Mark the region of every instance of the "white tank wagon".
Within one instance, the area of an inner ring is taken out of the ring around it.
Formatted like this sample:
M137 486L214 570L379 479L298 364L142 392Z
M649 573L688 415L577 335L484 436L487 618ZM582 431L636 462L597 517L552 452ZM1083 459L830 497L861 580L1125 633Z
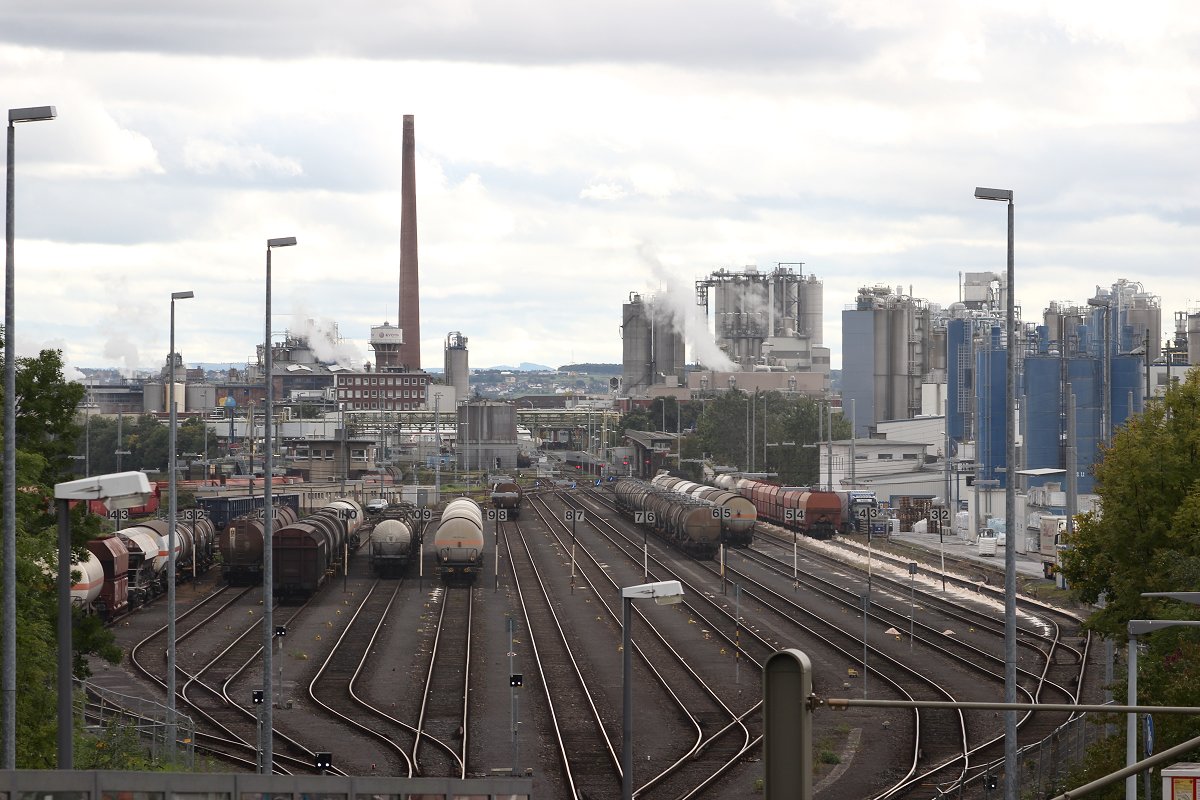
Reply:
M483 568L483 552L485 540L483 528L483 514L479 504L469 498L457 498L447 504L442 513L438 527L433 537L433 548L436 554L438 570L445 583L473 583Z
M373 572L381 576L398 574L405 570L416 557L419 552L419 539L415 534L415 523L411 516L386 517L375 523L367 541L369 560Z
M95 610L96 601L100 598L104 582L104 572L103 567L99 560L89 550L83 559L74 561L71 566L72 574L78 573L79 579L72 582L71 593L71 601L73 605L89 613Z
M356 549L358 545L358 538L357 533L364 521L364 513L360 504L352 498L340 498L330 502L323 510L328 509L333 511L337 517L345 523L345 533L350 549Z
M711 503L720 509L721 521L722 539L728 546L747 547L752 543L753 530L757 520L757 510L750 500L733 491L693 482L673 477L666 473L660 473L650 481L656 488L673 491L699 500Z

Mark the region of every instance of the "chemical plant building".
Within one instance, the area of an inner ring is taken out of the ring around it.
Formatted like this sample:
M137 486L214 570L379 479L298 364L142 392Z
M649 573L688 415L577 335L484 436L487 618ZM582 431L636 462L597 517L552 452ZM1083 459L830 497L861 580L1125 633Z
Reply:
M794 265L780 265L766 273L750 265L740 270L721 269L695 282L695 300L713 326L715 345L734 365L732 369L685 371L684 331L680 329L679 315L657 299L632 293L622 309L622 396L633 401L669 396L681 399L734 389L751 392L767 390L823 394L829 391L830 352L822 343L823 321L822 283L813 276L795 272Z
M853 307L843 311L843 410L854 422L855 440L833 443L822 455L822 470L838 485L875 489L879 497L897 507L910 503L950 502L958 529L973 538L981 527L1005 528L1003 495L1009 475L1018 475L1018 551L1046 546L1039 532L1044 515L1063 519L1069 505L1085 511L1093 500L1093 466L1112 430L1143 409L1145 396L1162 393L1172 367L1180 378L1185 354L1193 364L1200 355L1200 314L1176 314L1174 336L1162 348L1160 301L1140 284L1124 280L1098 290L1083 303L1051 303L1036 323L1018 322L1017 465L1006 465L1005 387L1007 356L1005 329L1006 289L1002 275L969 272L962 278L959 301L943 307L884 285L860 288ZM914 456L910 445L924 443L923 452Z

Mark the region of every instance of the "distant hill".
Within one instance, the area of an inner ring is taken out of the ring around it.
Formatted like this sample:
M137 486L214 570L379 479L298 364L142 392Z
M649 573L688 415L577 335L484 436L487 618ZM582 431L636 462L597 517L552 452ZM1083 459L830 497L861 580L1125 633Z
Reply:
M521 362L520 366L503 365L475 368L484 371L501 371L524 372L551 372L556 371L554 367L536 364L528 362Z
M564 371L585 372L591 374L620 374L622 371L622 364L600 363L578 363L560 366L559 371Z

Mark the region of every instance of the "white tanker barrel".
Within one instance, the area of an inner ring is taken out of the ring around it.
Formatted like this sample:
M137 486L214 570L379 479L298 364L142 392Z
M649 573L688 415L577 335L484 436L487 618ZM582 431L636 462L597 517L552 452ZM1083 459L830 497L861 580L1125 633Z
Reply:
M98 559L89 552L84 560L72 566L72 570L78 569L81 576L79 581L74 583L71 590L72 602L86 609L90 609L95 601L99 596L103 587L104 579L103 568Z
M336 510L338 518L345 522L347 537L353 535L363 523L364 516L362 508L358 502L350 498L341 498L331 501L327 507Z

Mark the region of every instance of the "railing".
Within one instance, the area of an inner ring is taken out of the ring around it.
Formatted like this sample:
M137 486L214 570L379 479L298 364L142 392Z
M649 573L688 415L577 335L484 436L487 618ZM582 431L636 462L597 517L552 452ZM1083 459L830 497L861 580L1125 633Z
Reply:
M90 682L77 682L75 698L75 711L84 721L85 731L98 737L103 735L112 723L135 732L139 741L145 745L152 760L157 761L167 760L167 727L168 709L162 704L139 697L126 695ZM191 770L194 766L195 723L189 716L175 712L176 736L174 762Z

